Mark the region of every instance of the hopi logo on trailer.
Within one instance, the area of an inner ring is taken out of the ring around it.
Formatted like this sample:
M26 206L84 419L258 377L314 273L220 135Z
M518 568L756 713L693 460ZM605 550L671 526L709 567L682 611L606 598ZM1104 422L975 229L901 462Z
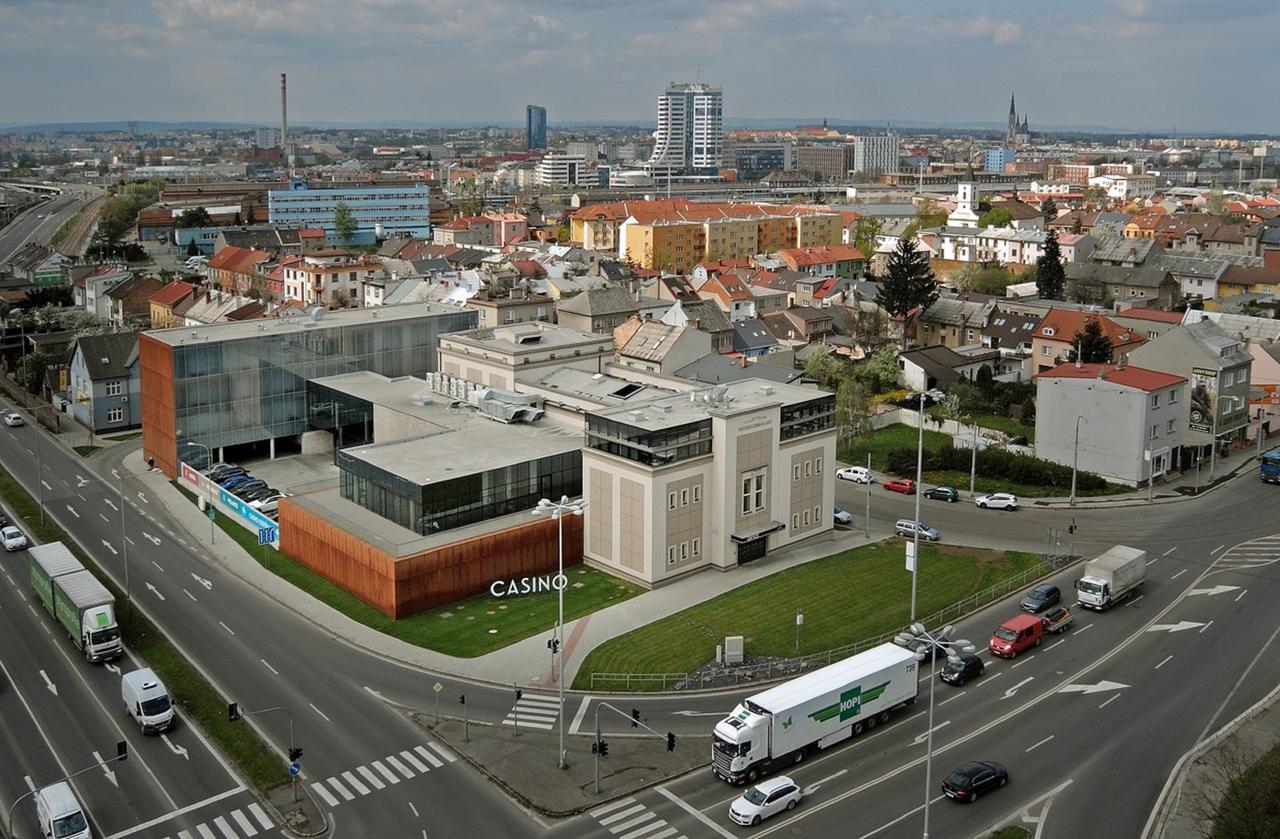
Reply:
M539 577L525 577L508 580L499 580L492 582L489 588L491 596L498 598L553 591L560 591L566 588L568 583L568 577L562 574Z
M834 717L838 716L841 722L854 718L860 714L862 703L876 700L883 694L890 682L885 682L879 685L863 690L861 685L855 686L841 693L838 703L827 706L809 715L815 722L824 722Z

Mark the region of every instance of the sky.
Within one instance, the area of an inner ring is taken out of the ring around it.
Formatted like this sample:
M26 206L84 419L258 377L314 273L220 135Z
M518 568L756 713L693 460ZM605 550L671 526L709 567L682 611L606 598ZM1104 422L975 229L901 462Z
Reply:
M668 81L702 80L723 86L725 117L1003 124L1011 91L1033 126L1101 126L1152 131L1280 132L1280 112L1267 81L1280 25L1280 2L1269 0L970 0L964 4L934 0L541 0L0 0L0 124L129 120L278 123L279 72L288 72L290 122L521 122L526 102L547 106L549 122L655 121L657 96Z

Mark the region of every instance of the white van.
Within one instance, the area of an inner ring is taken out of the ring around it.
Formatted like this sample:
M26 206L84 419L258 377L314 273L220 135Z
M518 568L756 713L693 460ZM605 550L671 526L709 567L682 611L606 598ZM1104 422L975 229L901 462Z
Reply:
M164 685L151 669L144 668L122 675L122 698L127 712L140 726L143 733L154 732L163 732L172 726L174 719L174 712L171 699Z
M67 782L62 781L40 789L36 795L37 816L42 835L56 839L92 839L92 834L87 817Z

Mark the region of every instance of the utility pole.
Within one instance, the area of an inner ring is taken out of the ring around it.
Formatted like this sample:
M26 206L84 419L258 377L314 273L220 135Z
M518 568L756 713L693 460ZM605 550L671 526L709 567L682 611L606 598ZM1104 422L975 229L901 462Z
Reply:
M923 431L926 393L923 389L920 394L920 402L918 412L918 439L917 470L915 492L915 519L916 525L913 530L911 603L910 608L910 619L914 622L916 618L917 604L917 582L920 559L919 549L921 492L923 447Z
M867 462L868 478L865 487L865 504L864 527L864 537L870 539L869 529L871 510L871 493L870 495L871 479L872 455L868 451Z
M1088 421L1084 416L1077 416L1076 420L1073 453L1072 473L1069 506L1074 506L1076 502L1077 476L1079 441L1079 432L1080 422L1084 421L1087 425Z
M976 479L977 425L971 416L970 421L972 425L971 463L970 490L971 499L975 494Z

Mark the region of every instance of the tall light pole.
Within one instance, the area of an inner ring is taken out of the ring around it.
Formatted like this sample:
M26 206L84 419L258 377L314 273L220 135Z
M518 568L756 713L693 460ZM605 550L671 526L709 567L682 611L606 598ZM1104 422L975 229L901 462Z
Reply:
M926 655L930 660L930 679L927 738L926 776L925 782L923 839L929 839L929 812L932 789L931 767L933 754L934 706L934 685L936 673L936 659L939 653L945 653L948 661L959 660L957 652L973 653L976 647L970 642L963 640L949 640L954 630L953 626L945 626L935 634L928 632L922 623L913 623L908 632L898 634L893 641L901 646L915 649L918 660L922 661Z
M553 651L559 658L558 666L559 728L559 741L558 768L566 770L564 687L564 659L563 636L564 612L564 589L568 586L564 573L563 520L565 515L582 516L586 505L585 499L570 501L568 497L563 495L557 503L544 498L540 500L536 508L531 512L535 515L549 515L557 521L558 529L558 577L556 584L558 599L558 616L555 635L552 640Z
M970 492L971 499L975 495L976 477L976 473L977 433L978 427L973 417L968 418L972 424L971 461Z
M1079 437L1079 431L1081 420L1088 424L1088 419L1082 416L1077 416L1076 420L1073 453L1071 487L1069 505L1073 507L1076 502L1077 473L1078 461Z
M916 525L913 529L912 561L911 565L912 577L910 614L910 619L915 622L917 607L917 586L918 568L920 560L919 551L921 494L923 450L923 428L925 412L925 401L926 393L922 390L920 394L920 404L918 414L918 442L917 467L915 493L915 521Z
M123 563L124 585L126 600L126 608L131 616L131 602L127 546L128 542L126 531L125 511L126 503L124 483L124 473L120 472L120 481L119 498L121 518L121 550Z

